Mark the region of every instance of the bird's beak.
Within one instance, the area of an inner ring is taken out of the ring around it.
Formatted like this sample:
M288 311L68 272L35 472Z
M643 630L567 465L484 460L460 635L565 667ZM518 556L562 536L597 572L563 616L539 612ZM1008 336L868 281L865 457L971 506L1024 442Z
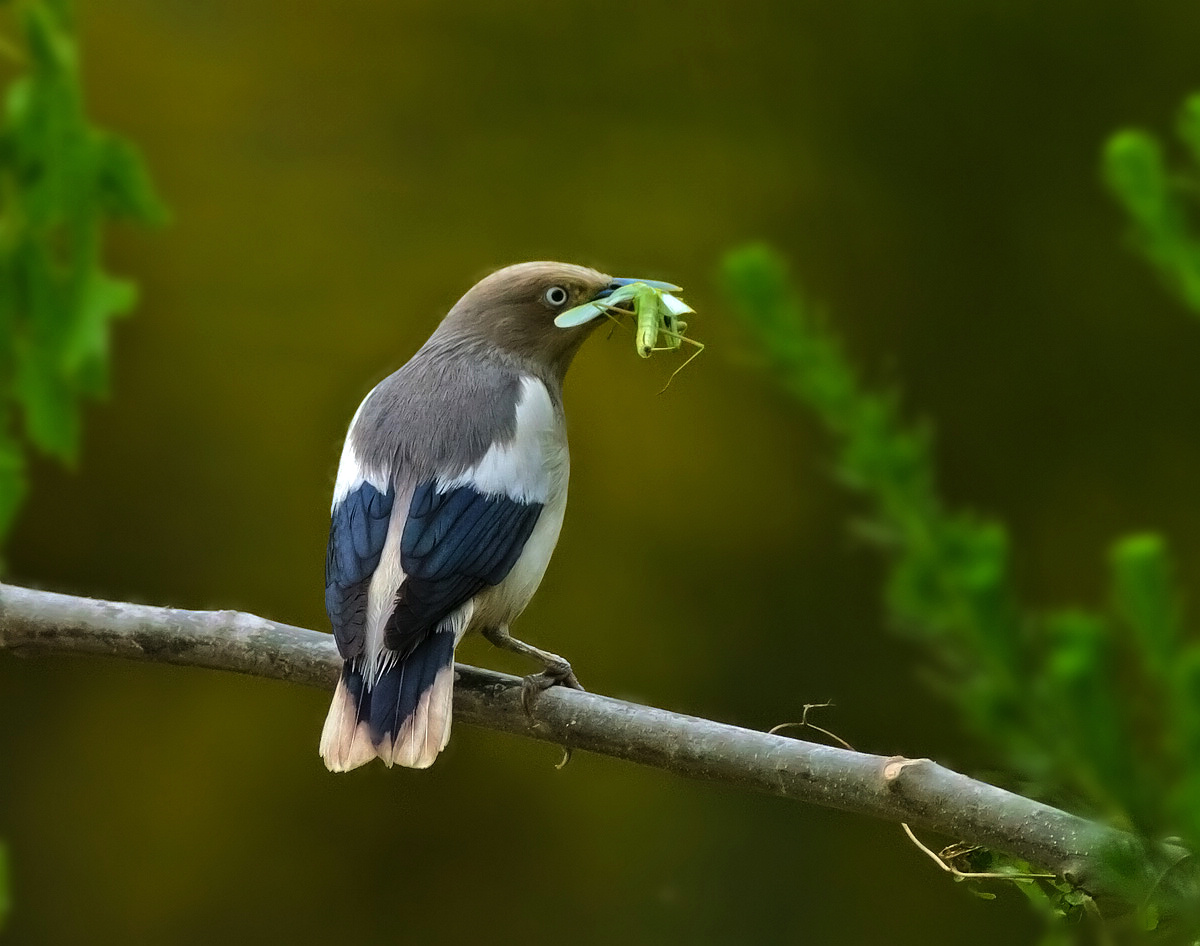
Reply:
M566 311L555 318L555 325L560 328L572 328L585 324L603 316L612 305L607 300L625 287L639 283L667 293L682 291L681 287L662 281L632 278L615 278L587 302ZM626 292L619 301L624 301L630 295Z
M678 292L683 291L681 287L662 281L623 277L613 279L608 287L601 290L593 299L599 299L606 298L618 289L624 286L636 283L641 283L652 288L668 292Z

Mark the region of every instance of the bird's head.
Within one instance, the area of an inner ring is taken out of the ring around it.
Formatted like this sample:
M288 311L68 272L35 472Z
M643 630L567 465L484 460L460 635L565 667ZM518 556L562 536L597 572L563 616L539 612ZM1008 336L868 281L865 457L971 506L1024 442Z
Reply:
M444 320L437 334L447 338L463 338L482 341L492 347L513 355L560 379L584 340L604 319L597 317L584 323L561 327L554 323L558 315L577 306L604 297L620 286L634 280L614 278L590 268L566 263L540 261L512 265L492 273L473 286L454 306Z

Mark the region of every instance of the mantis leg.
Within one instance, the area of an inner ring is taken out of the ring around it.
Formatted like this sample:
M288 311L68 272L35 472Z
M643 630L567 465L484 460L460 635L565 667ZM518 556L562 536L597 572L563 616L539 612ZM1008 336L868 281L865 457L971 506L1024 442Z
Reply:
M686 343L695 347L696 349L681 365L674 370L663 387L658 393L661 394L669 387L677 374L685 368L706 349L704 344L680 334L674 333L670 333L681 343ZM662 350L675 350L670 348Z

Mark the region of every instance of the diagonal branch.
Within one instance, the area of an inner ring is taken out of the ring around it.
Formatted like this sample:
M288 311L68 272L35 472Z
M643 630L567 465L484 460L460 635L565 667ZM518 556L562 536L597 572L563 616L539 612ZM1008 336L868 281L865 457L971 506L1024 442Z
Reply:
M454 716L460 722L591 751L684 775L908 824L1021 857L1071 880L1115 910L1126 908L1151 891L1163 873L1188 855L1177 848L1150 849L1132 836L954 772L926 759L886 758L750 730L565 688L554 688L539 696L529 716L522 709L519 678L458 664ZM0 647L21 655L94 654L224 670L332 689L341 664L331 636L234 611L191 611L89 599L0 584Z

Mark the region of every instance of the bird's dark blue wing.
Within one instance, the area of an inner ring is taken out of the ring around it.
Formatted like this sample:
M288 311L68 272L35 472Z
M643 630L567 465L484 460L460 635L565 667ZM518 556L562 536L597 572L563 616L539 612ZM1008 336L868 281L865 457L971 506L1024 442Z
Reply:
M503 495L483 494L467 484L440 491L435 482L427 482L414 490L401 540L401 566L406 575L394 611L387 625L385 639L387 646L404 654L429 633L448 615L486 586L499 584L509 572L523 550L544 505L522 502Z
M332 513L326 561L326 606L340 653L347 661L362 654L365 641L365 624L368 586L372 575L379 562L386 538L394 499L394 487L390 486L385 494L368 483L364 483L349 492Z

